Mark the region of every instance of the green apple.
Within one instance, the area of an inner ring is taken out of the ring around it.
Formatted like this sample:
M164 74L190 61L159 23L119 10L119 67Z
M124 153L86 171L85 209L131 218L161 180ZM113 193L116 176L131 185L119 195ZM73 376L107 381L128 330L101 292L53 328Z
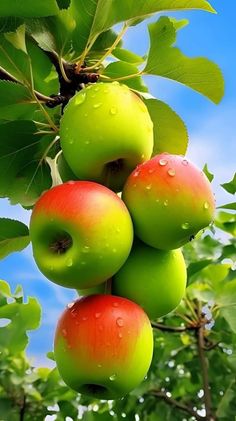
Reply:
M141 307L127 299L110 295L92 295L78 299L69 305L60 318L56 329L54 350L55 360L61 377L68 386L78 392L99 399L116 399L122 397L138 386L147 373L151 362L153 351L153 337L151 324L147 316Z
M146 245L136 240L128 258L118 273L114 275L112 282L112 293L119 296L125 297L135 302L141 306L151 319L155 319L164 316L176 308L185 294L187 276L184 258L180 249L167 251L159 250Z
M122 197L130 212L134 225L134 231L137 237L150 246L160 249L167 250L179 248L193 238L202 229L211 223L214 217L215 203L214 197L210 183L203 172L183 156L163 153L140 165L135 169L128 178L123 190Z
M76 94L69 102L64 111L60 126L60 139L62 151L69 166L73 172L79 179L96 181L116 191L121 191L127 177L137 165L150 158L153 150L153 125L146 106L140 98L126 86L113 81L113 83L99 83L88 86Z
M108 281L103 283L95 286L95 287L84 289L77 289L77 293L78 293L80 297L91 295L100 294L106 294L110 293L111 289L111 280Z
M62 152L58 158L57 163L57 165L58 171L60 175L62 181L64 182L76 180L78 179L74 173L72 171L64 157L63 153Z
M42 273L50 280L65 287L82 289L92 287L104 282L115 274L124 263L128 256L132 245L133 235L132 222L128 210L116 193L97 183L82 181L71 181L52 188L43 194L36 203L32 213L30 224L30 233L35 261Z

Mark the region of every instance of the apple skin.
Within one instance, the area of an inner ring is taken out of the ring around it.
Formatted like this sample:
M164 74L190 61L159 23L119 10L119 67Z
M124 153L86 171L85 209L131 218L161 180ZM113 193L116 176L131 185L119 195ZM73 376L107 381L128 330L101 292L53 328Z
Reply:
M50 280L65 287L82 289L92 287L104 282L116 273L124 263L128 256L132 245L133 237L133 228L131 218L125 205L117 195L106 187L93 182L79 181L71 181L52 188L43 194L36 203L32 213L30 224L30 233L35 261L42 273Z
M176 308L185 294L187 276L186 267L183 255L180 249L167 251L159 250L146 245L139 241L135 241L129 256L122 268L114 276L112 282L112 293L119 296L125 297L135 302L140 305L152 320L164 316Z
M127 177L137 165L150 158L153 150L153 124L146 106L141 99L126 86L113 81L113 83L99 83L91 85L77 93L69 102L65 108L60 125L60 139L62 151L69 166L75 175L81 180L91 180L103 184L117 192L121 191Z
M100 399L115 399L120 398L139 385L144 378L149 368L153 352L153 337L151 324L147 316L141 307L127 299L110 295L91 295L77 300L66 309L59 320L56 330L54 348L55 360L60 374L65 383L71 388L80 393Z
M134 225L134 232L137 237L150 246L160 249L167 250L179 248L190 240L202 229L210 224L214 216L215 202L210 183L204 173L183 156L163 153L156 156L143 164L139 165L130 175L127 180L123 190L122 197L131 215Z
M78 179L72 171L66 161L63 154L60 154L59 158L58 156L57 165L58 171L62 181L64 182L71 181L77 181Z
M77 292L80 297L91 295L100 294L109 294L111 291L111 285L112 279L109 279L109 280L101 284L95 286L95 287L84 289L77 289Z

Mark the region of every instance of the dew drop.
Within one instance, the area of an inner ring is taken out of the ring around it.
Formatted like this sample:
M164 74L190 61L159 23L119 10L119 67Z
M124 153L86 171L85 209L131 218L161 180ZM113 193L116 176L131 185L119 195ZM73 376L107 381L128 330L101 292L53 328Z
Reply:
M71 185L75 184L75 181L71 181L73 180L69 181L68 180L67 184Z
M136 170L133 175L135 177L137 177L140 173L140 171L138 170Z
M96 313L95 314L95 318L97 319L102 315L100 314L102 313L98 312Z
M62 329L62 333L65 338L67 336L67 332L66 329Z
M98 364L97 366L98 368L102 368L102 364Z
M182 164L186 166L188 165L188 161L185 159L183 159Z
M114 307L118 307L120 305L116 302L112 302L114 303L112 304Z
M160 201L158 198L154 201L157 203L161 202Z
M167 198L164 202L164 206L167 207L168 206L168 202Z
M98 92L99 91L99 87L96 87L95 86L94 91Z
M74 302L72 302L68 304L67 307L68 308L70 309L71 308L74 306Z
M71 267L73 265L73 261L71 258L67 260L66 265L67 267Z
M206 201L203 206L204 210L210 209L209 208L209 203Z
M120 316L118 319L117 317L116 324L120 327L124 326L124 322L122 318Z
M146 190L151 190L152 186L151 184L150 184L146 186Z
M152 174L154 171L154 169L150 169L149 168L148 173Z
M115 249L114 247L112 250L113 253L116 253L117 251L116 247Z
M168 162L166 159L160 159L159 161L159 165L164 166L166 166Z
M85 321L89 318L85 316L81 318L83 319L81 320Z
M112 374L109 378L110 381L115 381L115 380L117 376L116 374Z
M74 142L73 138L72 140L71 138L69 141L69 144L73 144Z
M84 102L86 98L86 93L84 92L82 92L76 96L75 101L75 105L80 105Z
M50 270L53 271L54 271L54 267L52 266L50 266Z
M86 262L85 261L81 261L81 265L84 265L82 266L86 265Z
M84 117L88 117L88 113L86 113L85 112Z
M90 144L90 140L86 140L85 143L86 145Z
M88 253L90 251L90 247L89 246L85 246L82 248L82 252L84 253Z
M119 84L119 82L118 81L114 81L113 83L112 81L112 85L118 86Z
M111 107L109 112L110 112L111 115L113 115L117 114L117 109L114 105L113 107Z
M136 188L137 184L133 184L133 188Z
M50 218L50 222L54 222L54 218Z
M118 335L120 339L121 337L122 339L122 335L123 336L121 332L120 331Z
M182 224L181 227L181 228L185 230L189 229L190 225L188 222L186 222Z
M98 108L103 104L101 103L97 103L93 105L93 108L97 109Z
M117 227L116 230L117 233L121 233L119 232L121 231L119 227Z
M108 93L110 91L107 89L108 88L104 89L104 93Z
M175 176L175 170L171 168L167 171L167 172L169 176L173 176L171 177Z

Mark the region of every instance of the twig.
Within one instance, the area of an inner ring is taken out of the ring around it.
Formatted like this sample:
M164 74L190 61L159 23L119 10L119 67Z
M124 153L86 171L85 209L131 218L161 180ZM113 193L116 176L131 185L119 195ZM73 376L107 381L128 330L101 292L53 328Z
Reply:
M20 408L20 414L19 414L20 416L19 421L24 421L24 417L26 408L26 397L24 394L22 404Z
M156 397L162 399L167 403L172 406L177 408L194 417L198 421L208 420L206 418L199 415L197 413L194 409L189 406L186 405L181 402L176 400L171 397L167 396L166 392L157 390L150 390L148 393L155 396Z
M168 326L161 323L153 322L151 324L153 328L155 328L163 331L170 332L184 332L190 330L195 330L199 329L199 325L193 324L191 324L183 326L176 327L174 326Z
M203 384L204 395L204 399L206 414L206 420L209 421L215 421L215 417L212 412L212 405L211 398L209 381L208 372L208 361L205 356L204 350L205 346L204 335L204 326L199 326L199 327L196 332L197 340L197 346L200 364L201 368ZM198 309L198 314L199 320L201 317L201 308L199 304Z

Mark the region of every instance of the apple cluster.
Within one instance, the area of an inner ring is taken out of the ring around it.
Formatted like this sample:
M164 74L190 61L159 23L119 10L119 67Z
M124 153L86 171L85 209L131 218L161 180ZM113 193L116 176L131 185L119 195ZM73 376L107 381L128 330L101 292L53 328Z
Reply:
M114 399L122 397L138 385L144 378L151 363L153 351L153 340L151 320L164 316L177 307L185 293L186 283L186 265L180 248L212 221L214 212L214 199L209 182L204 173L183 156L164 153L153 156L153 125L146 106L140 98L126 86L116 83L96 83L81 90L69 102L61 119L60 138L62 152L58 165L63 182L44 193L36 203L31 216L30 229L34 258L41 272L51 281L62 286L76 289L81 297L65 309L57 325L54 348L55 358L60 374L67 385L78 392L101 399Z

